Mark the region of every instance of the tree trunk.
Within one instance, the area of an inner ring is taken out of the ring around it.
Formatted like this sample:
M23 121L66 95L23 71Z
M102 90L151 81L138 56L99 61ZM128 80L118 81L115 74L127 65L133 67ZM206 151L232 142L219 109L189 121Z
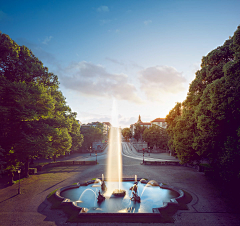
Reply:
M29 177L29 159L27 156L25 164L25 177Z
M13 179L14 175L12 171L8 173L8 181L9 185L13 185L14 184L14 180Z
M56 155L54 155L53 158L54 162L56 162Z

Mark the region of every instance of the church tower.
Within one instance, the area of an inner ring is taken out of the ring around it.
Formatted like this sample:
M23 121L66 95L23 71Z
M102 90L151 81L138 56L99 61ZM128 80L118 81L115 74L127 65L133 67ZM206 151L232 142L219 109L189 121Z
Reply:
M137 122L138 123L142 123L140 114L139 117L139 118Z

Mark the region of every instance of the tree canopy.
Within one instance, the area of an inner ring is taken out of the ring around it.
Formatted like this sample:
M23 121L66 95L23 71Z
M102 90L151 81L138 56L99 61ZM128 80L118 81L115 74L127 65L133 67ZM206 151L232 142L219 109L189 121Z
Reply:
M0 133L0 147L5 153L2 158L5 163L4 168L12 170L25 162L26 168L28 174L28 163L29 159L39 156L56 156L75 149L81 145L83 137L80 133L80 126L76 120L76 113L72 113L70 108L66 104L65 98L59 90L59 84L57 76L48 72L48 68L43 66L43 63L34 56L30 49L24 46L20 46L16 43L7 35L0 33L0 112L1 116L0 121L1 126Z
M148 143L148 144L152 149L155 145L155 147L166 148L167 146L167 134L166 129L163 128L159 126L155 125L154 125L149 128L146 128L143 133L143 140Z
M132 136L132 134L130 128L125 128L122 130L122 134L124 138L125 138L128 143L129 141L129 140Z
M146 128L147 127L142 126L138 123L136 123L136 127L134 131L134 137L138 142L138 140L142 140L142 136L144 131ZM139 117L140 119L140 116Z
M98 127L89 126L88 128L84 128L84 126L81 130L81 134L82 133L84 137L83 148L90 149L88 148L92 147L93 142L101 140L103 137L103 131Z
M190 85L186 100L181 103L177 103L173 109L169 113L166 118L168 125L167 131L170 137L169 146L177 155L180 159L182 163L189 163L198 162L203 159L208 160L215 171L218 172L219 176L226 181L232 181L240 179L240 110L240 25L232 37L225 41L223 45L215 49L202 59L201 69L196 72L196 76Z

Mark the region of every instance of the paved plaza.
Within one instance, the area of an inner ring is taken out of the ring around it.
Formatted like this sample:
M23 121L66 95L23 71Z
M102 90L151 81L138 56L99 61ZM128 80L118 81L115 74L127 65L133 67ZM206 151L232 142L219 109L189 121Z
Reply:
M79 181L82 182L98 177L105 173L106 167L106 152L98 156L98 165L88 165L70 166L51 168L42 171L35 175L33 175L21 182L22 191L22 195L17 195L18 189L18 184L0 189L0 225L3 226L15 225L19 226L34 225L93 225L100 225L100 223L66 223L67 218L62 210L50 210L51 205L46 199L47 195L52 191L58 188L67 186ZM197 172L196 169L181 166L157 165L141 165L140 155L136 154L136 158L134 158L134 152L131 157L127 157L128 149L123 144L125 156L123 154L123 177L133 177L138 174L138 178L144 178L153 179L164 184L171 185L189 192L193 198L192 202L188 204L189 210L178 211L174 216L175 222L162 224L146 223L140 225L194 225L198 226L217 225L240 225L239 214L233 212L234 210L221 195L221 193L202 172ZM95 159L95 156L90 156L87 154L70 156L68 160ZM151 156L160 159L166 158L167 160L176 159L164 153ZM138 225L140 223L104 223L104 225Z

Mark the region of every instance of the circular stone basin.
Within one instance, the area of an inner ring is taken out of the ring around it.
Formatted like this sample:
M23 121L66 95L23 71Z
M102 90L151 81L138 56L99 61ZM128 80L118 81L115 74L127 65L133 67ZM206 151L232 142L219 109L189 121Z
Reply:
M134 181L123 181L120 186L121 190L125 191L125 196L119 196L113 195L113 191L119 187L118 182L111 182L105 181L106 186L107 190L103 192L100 186L95 183L88 184L88 185L70 189L69 188L63 189L60 195L66 199L69 199L73 202L79 207L85 208L86 212L97 213L101 212L106 213L154 213L153 208L158 208L163 207L165 202L171 202L171 199L174 199L180 196L178 192L174 190L160 187L158 183L156 187L157 182L151 183L147 186L143 183L138 183L137 195L141 198L141 202L135 202L130 199L133 195L131 190L128 189L134 186ZM97 199L99 192L105 197L105 200L99 203Z

